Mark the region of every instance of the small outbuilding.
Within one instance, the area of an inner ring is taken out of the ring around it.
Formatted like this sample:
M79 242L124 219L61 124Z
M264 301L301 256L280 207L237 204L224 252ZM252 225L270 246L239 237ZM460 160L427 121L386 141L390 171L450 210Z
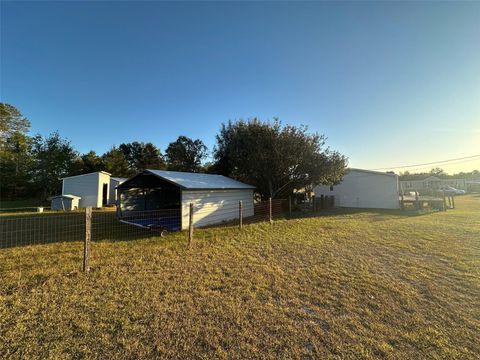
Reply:
M334 196L335 200L335 205L340 207L363 208L394 209L400 208L399 195L399 186L398 175L392 173L388 173L361 169L349 168L346 172L342 180L338 185L326 186L316 186L313 190L317 198L322 195L327 196Z
M194 209L193 223L196 227L220 223L239 218L239 201L242 201L244 217L253 216L253 193L254 187L221 175L156 170L148 169L119 184L117 188L119 200L117 208L120 219L134 219L138 225L149 222L153 223L154 219L139 218L133 214L145 214L150 212L154 214L166 214L170 230L188 229L189 224L189 209L192 202ZM161 223L155 225L161 226Z
M79 208L79 202L81 198L77 196L69 194L63 194L65 195L60 195L52 197L51 200L51 209L53 210L57 210L70 211L75 210Z
M98 208L110 204L109 198L110 194L110 174L104 171L96 172L73 176L63 178L62 187L62 194L73 194L81 198L80 200L79 207L83 208L88 207L93 207Z

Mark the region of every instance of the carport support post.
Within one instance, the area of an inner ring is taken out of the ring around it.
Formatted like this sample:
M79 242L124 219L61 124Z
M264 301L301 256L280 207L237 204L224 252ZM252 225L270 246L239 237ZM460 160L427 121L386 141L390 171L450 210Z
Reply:
M190 203L189 212L189 231L188 240L188 244L190 247L193 237L193 203Z
M243 223L243 205L242 200L239 200L239 228L242 229Z
M89 260L90 250L91 234L92 212L92 208L88 206L85 210L85 228L84 249L83 268L83 272L88 272L89 270L89 264L88 266Z
M270 196L269 201L269 222L272 223L272 199Z

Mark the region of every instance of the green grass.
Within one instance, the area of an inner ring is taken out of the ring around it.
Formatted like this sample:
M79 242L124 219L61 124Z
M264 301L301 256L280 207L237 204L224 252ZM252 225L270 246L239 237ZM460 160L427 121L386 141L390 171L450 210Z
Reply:
M1 209L24 208L29 207L50 206L50 203L48 201L44 201L36 199L26 199L24 200L11 200L13 201L0 200L0 209Z
M227 228L196 230L193 247L186 248L186 233L173 234L164 239L157 238L129 241L99 241L92 244L91 273L81 274L82 245L78 242L0 249L0 358L102 358L323 358L475 359L480 357L480 196L467 196L456 199L456 210L408 215L396 212L333 212L325 216L248 225L242 230Z

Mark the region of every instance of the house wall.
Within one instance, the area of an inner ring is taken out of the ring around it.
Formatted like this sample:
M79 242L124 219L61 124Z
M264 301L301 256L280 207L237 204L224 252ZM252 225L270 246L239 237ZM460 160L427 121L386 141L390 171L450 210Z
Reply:
M62 194L69 194L78 196L81 198L79 202L79 207L83 208L88 207L102 207L102 187L103 183L109 184L109 175L104 173L98 173L93 173L76 176L63 179Z
M243 210L243 217L254 216L253 197L253 190L249 189L242 190L183 190L181 196L181 218L182 229L188 229L189 223L189 209L190 203L194 203L194 215L193 220L194 226L198 227L215 224L231 220L238 219L239 215L239 201L242 200Z
M333 186L333 190L328 186L316 186L313 191L318 198L321 194L330 196L334 194L335 200L335 205L341 207L366 208L399 209L398 176L394 175L378 174L360 171L350 170L344 177L340 184Z
M430 177L425 179L419 180L404 180L400 181L401 189L406 190L412 189L413 190L418 190L430 188L437 189L443 186L451 186L457 189L463 190L467 190L467 183L465 179L441 179L433 177Z

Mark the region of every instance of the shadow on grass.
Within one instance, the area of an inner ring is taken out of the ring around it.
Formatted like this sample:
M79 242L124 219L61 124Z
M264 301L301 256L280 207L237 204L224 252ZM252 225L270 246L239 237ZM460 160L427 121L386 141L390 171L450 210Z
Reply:
M314 212L311 211L307 212L294 212L289 218L293 219L319 217L332 217L344 215L349 215L364 214L369 216L369 218L379 218L375 221L387 220L390 217L405 218L431 215L440 211L438 210L425 209L423 210L408 209L404 210L398 209L381 209L359 208L336 208L332 209L326 209Z

